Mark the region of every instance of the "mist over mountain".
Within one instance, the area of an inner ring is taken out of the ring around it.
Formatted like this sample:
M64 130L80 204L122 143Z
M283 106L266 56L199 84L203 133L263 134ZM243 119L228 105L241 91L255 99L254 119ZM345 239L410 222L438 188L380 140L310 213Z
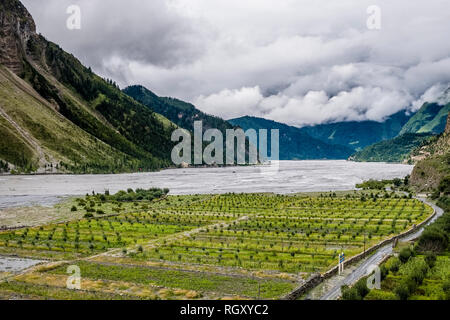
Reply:
M400 111L382 122L368 121L355 122L357 121L341 122L304 127L300 129L311 136L327 143L346 146L355 150L360 150L365 147L372 144L383 140L387 140L393 138L398 135L411 116L402 111Z
M450 111L450 102L444 105L437 103L425 103L404 126L399 134L401 135L407 133L427 133L438 134L442 133L445 129L447 121L447 116Z
M412 116L395 138L390 139L368 146L351 157L352 160L361 161L399 162L406 162L411 163L416 162L417 150L431 142L433 137L444 132L447 122L448 115L450 111L450 102L445 105L435 103L424 103L420 110Z

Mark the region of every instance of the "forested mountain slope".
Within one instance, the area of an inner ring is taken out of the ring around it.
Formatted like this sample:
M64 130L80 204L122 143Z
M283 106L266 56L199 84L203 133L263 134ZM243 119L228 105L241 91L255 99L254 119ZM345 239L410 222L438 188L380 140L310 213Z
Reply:
M423 159L423 154L428 154L431 152L425 151L426 147L422 151L422 147L433 144L433 135L441 134L445 129L448 114L450 111L450 103L446 104L430 103L425 103L409 120L404 126L397 137L368 146L351 157L352 160L359 161L401 162L413 163ZM448 94L448 90L443 95L442 102Z
M383 122L367 121L356 122L356 121L332 123L306 127L301 128L302 131L315 138L327 143L346 146L354 150L359 151L365 147L381 141L390 139L396 137L408 121L411 116L402 111L401 111L391 116Z
M389 140L382 141L367 147L353 155L350 159L355 161L366 162L408 162L411 152L417 148L427 143L433 138L433 135L426 133L407 133Z
M229 120L231 124L238 126L245 130L252 129L258 130L261 129L265 129L269 130L268 135L268 142L270 143L270 130L275 129L279 129L280 137L279 143L280 147L280 160L300 160L323 159L347 159L354 151L350 148L345 146L331 145L317 139L311 137L298 128L289 126L284 124L273 121L260 118L246 116L245 117ZM270 151L270 144L268 150Z
M148 107L155 112L164 116L177 125L190 131L194 129L193 125L195 121L202 121L203 125L203 130L212 129L210 128L218 129L224 133L226 129L233 129L233 126L228 122L218 117L206 114L199 110L192 104L174 98L158 96L148 89L139 85L127 87L122 91L137 101Z
M447 116L450 111L450 102L445 105L441 105L437 103L425 103L419 110L405 125L401 130L400 135L407 133L429 133L438 134L442 133L445 129L446 124Z
M7 133L9 140L7 144L3 143L0 149L0 159L9 163L11 168L27 171L42 171L49 167L71 172L118 172L144 170L156 170L170 165L170 155L173 145L170 139L172 130L177 126L136 101L122 92L112 81L103 79L81 64L75 57L36 33L35 23L25 7L17 0L1 0L0 5L0 50L1 80L0 120L2 132ZM51 124L59 122L59 127Z

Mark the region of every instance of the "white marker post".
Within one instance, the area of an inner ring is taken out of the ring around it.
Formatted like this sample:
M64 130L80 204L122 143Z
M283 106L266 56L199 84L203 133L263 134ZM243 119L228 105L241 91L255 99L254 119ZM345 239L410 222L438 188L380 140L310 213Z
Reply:
M344 268L345 254L342 252L343 253L339 254L339 266L338 264L339 276L342 272L343 274Z
M338 261L338 273L340 276L341 272L341 254L339 254Z

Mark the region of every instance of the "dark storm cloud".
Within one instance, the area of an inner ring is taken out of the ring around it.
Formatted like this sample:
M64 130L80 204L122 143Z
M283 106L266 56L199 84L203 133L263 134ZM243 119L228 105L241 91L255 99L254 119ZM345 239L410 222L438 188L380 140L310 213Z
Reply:
M113 76L116 72L124 78L128 76L128 68L121 63L122 59L158 66L164 68L170 68L177 65L190 63L199 57L204 51L202 38L206 33L196 28L195 22L187 19L173 12L165 1L117 0L45 0L39 1L31 0L23 1L34 16L38 26L38 30L51 40L61 45L65 49L73 53L86 63L98 70L105 71ZM69 30L66 26L66 21L70 16L65 12L70 5L78 5L81 10L81 30Z
M262 116L298 126L331 121L362 120L380 120L402 109L417 109L423 101L447 100L441 96L450 81L450 42L445 38L450 28L450 2L443 0L413 2L406 0L389 1L343 0L238 0L78 0L23 0L34 16L43 34L77 56L101 74L119 81L121 85L137 83L145 85L160 94L174 96L194 102L204 111L227 118L248 115ZM72 4L78 4L82 10L82 30L69 31L65 26L67 17L66 8ZM368 6L376 4L381 10L381 30L369 30L366 25Z

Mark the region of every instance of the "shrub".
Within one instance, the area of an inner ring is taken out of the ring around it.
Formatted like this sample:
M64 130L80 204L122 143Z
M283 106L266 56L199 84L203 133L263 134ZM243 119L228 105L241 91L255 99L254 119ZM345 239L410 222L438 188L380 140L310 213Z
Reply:
M405 284L403 283L399 285L394 291L397 296L400 300L407 300L410 294L408 286Z
M450 300L450 279L448 279L443 285L443 290L445 294L445 298L446 300Z
M447 195L450 194L450 175L444 177L441 181L438 188L438 191Z
M448 236L445 231L438 227L433 225L429 227L424 231L419 240L417 246L417 250L421 252L431 251L432 252L439 253L445 250L448 246Z
M392 292L380 290L378 290L374 289L376 290L371 290L369 294L365 297L365 300L397 300L398 298L396 294Z
M428 270L428 265L422 257L416 257L409 260L406 264L401 267L400 273L405 276L400 285L396 289L396 293L400 299L405 300L413 293L415 292L417 288L423 281ZM405 293L405 288L407 289L407 293Z
M406 248L402 249L399 255L399 258L402 263L406 263L411 257L413 254L412 250L409 248Z
M408 296L409 296L416 290L417 286L417 282L410 278L406 278L402 283L407 288L408 292Z
M430 269L434 267L436 263L436 254L432 252L431 252L426 255L425 260L427 264Z
M415 286L411 288L415 289L417 285L418 285L422 284L425 277L425 272L422 271L424 270L416 269L409 275L408 280L412 280L415 284ZM411 291L413 291L412 289Z
M355 289L358 294L361 298L364 298L369 292L370 291L367 286L367 277L364 277L358 281L354 286L353 289Z
M386 269L387 267L389 271L394 273L398 272L399 269L401 264L400 259L396 257L391 257L386 263Z
M77 211L77 207L74 205L73 207L72 205L71 211L73 212Z
M383 264L380 268L380 271L381 281L385 280L387 276L389 273L389 269L384 265Z
M358 300L362 300L362 298L354 288L350 288L347 286L342 286L341 289L342 295L342 299L345 300L349 300L353 301Z
M92 218L95 216L91 213L89 212L85 214L84 213L84 218Z
M450 221L450 215L447 211L444 215L439 218L436 222L431 225L427 227L419 239L416 246L416 250L420 252L431 252L438 253L442 252L447 249L449 243ZM439 206L446 207L449 197L444 196L439 199Z

